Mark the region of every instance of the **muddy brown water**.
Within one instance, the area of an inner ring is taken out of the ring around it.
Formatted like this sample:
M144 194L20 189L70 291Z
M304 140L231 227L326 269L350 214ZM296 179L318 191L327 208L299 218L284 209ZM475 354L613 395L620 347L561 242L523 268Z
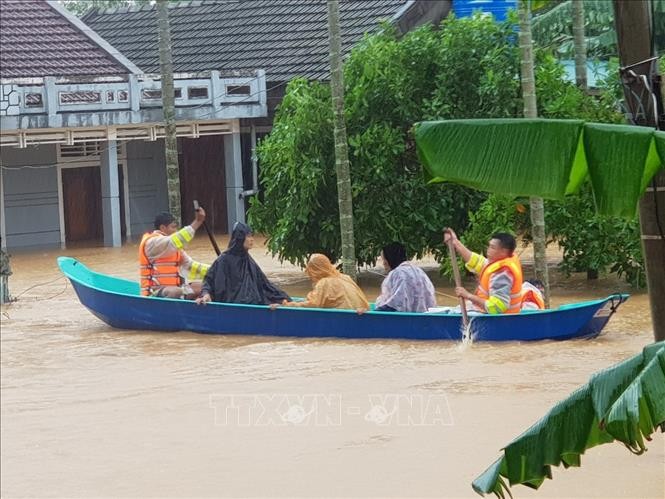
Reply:
M617 312L601 337L588 341L461 345L450 342L373 341L286 339L112 330L88 312L59 273L54 259L61 254L73 255L95 270L131 278L136 276L136 244L128 244L121 248L83 248L13 255L10 290L20 300L2 309L1 352L1 497L476 497L469 483L499 456L499 450L597 371L640 351L652 338L647 295L638 292ZM517 497L665 497L665 438L658 432L644 456L635 456L617 443L588 450L579 469L554 468L554 480L546 481L538 492L519 486L512 489ZM576 277L567 280L559 277L553 289L553 303L596 298L628 288L614 279L604 279L591 283ZM269 276L296 296L305 294L310 286L298 268L271 259L260 246L251 252ZM208 262L214 257L205 238L196 238L189 254ZM360 282L370 298L376 297L381 277L364 272ZM435 278L438 291L453 294L449 282ZM454 300L439 295L440 304L454 304ZM431 260L423 263L436 276Z

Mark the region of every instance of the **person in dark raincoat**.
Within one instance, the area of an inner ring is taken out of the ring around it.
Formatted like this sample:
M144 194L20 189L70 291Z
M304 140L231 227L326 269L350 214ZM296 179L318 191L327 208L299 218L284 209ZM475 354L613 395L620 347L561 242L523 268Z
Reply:
M252 248L254 241L252 230L249 226L238 222L234 226L228 248L215 261L208 270L202 286L201 295L196 299L196 303L204 305L211 301L229 303L268 305L272 303L281 303L285 300L290 300L289 295L270 282L258 265L249 254L248 250Z

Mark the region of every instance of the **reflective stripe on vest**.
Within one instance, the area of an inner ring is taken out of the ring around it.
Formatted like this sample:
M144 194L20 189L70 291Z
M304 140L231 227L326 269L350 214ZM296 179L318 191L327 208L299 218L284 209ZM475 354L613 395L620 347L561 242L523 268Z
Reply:
M182 259L181 251L177 251L167 256L150 261L146 255L145 250L145 246L148 240L154 237L163 236L162 232L157 231L144 234L139 247L140 275L140 280L141 294L144 296L149 296L158 289L165 286L182 286L183 280L179 273L179 269Z
M499 260L487 265L481 273L477 290L476 295L487 302L488 313L492 314L505 313L517 313L521 310L522 298L522 285L523 281L522 270L520 262L516 255ZM510 296L510 303L508 307L499 299L495 297L491 297L489 293L490 285L490 281L493 274L504 269L509 270L513 277L513 283Z

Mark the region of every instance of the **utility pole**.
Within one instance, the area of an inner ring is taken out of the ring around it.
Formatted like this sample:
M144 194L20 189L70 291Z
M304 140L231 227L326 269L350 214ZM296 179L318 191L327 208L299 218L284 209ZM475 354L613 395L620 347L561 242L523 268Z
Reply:
M631 121L634 125L658 128L661 119L662 107L659 82L652 79L658 61L653 59L651 5L650 0L613 0L616 30L625 98ZM639 203L639 210L642 245L645 263L655 341L665 340L665 238L663 234L665 227L665 172L661 170L654 178Z

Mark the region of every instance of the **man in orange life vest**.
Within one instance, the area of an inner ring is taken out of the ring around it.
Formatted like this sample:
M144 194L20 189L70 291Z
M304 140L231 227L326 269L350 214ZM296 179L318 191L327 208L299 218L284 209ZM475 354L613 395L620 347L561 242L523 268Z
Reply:
M195 219L190 225L180 229L174 217L168 212L161 213L156 216L154 224L155 230L144 235L139 246L139 253L141 284L141 295L148 296L195 299L199 295L201 288L201 281L208 270L209 266L193 260L184 250L184 246L192 240L197 229L202 225L205 218L205 211L200 207L196 212Z
M522 303L522 287L523 279L520 261L514 253L516 242L512 235L505 233L497 233L491 236L487 250L487 258L477 253L472 252L461 243L452 229L448 228L444 232L444 243L452 240L455 248L465 262L468 270L476 274L479 278L479 284L475 294L470 293L464 287L457 287L455 291L458 296L470 301L475 311L492 314L519 313Z

